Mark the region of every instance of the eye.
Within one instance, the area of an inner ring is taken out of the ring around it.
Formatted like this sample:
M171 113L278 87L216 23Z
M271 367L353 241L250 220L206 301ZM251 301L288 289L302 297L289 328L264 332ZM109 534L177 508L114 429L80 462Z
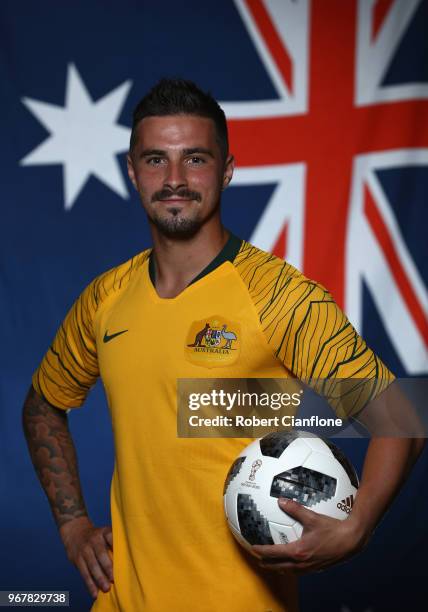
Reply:
M201 158L203 157L195 156L190 156L187 161L192 165L200 165L205 163L205 159Z
M164 162L165 161L164 158L158 157L151 157L153 158L148 158L146 163L153 166L157 166Z

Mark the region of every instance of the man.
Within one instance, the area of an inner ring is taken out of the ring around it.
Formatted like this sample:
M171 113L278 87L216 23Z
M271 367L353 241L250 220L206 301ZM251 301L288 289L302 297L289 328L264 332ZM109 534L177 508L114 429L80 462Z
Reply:
M183 439L176 436L176 395L178 378L262 378L296 377L306 381L323 378L378 377L373 399L393 380L393 375L359 337L326 290L288 264L227 233L220 220L220 193L232 180L234 158L229 152L225 116L215 100L188 81L162 80L135 109L128 163L129 175L147 214L154 246L95 279L75 302L36 373L24 409L24 425L32 459L47 495L69 558L78 568L96 601L92 609L157 612L178 611L276 612L297 609L295 573L315 571L349 557L364 546L422 448L417 440L379 438L371 441L365 463L361 486L351 516L343 522L321 516L290 500L279 501L282 508L304 524L304 536L298 543L253 548L263 569L240 549L227 529L222 506L222 484L231 462L249 441L244 439ZM67 410L81 405L99 374L103 380L112 417L116 457L111 496L112 527L95 527L88 516L80 488L75 452L67 425ZM220 352L198 350L203 330L233 330L233 349Z

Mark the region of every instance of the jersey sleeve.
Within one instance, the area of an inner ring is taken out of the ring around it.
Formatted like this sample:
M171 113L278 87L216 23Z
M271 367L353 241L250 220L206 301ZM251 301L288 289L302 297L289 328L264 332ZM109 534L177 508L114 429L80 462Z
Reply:
M94 318L96 313L98 300L95 281L93 281L82 293L70 309L42 361L32 378L32 383L35 390L51 404L56 407L66 409L81 406L94 383L99 375L99 371L94 328Z
M290 372L326 398L330 405L338 415L347 418L356 414L369 402L385 389L396 378L357 332L331 295L323 286L300 275L291 279L287 290L280 299L270 304L271 312L265 319L265 333L276 355Z
M337 414L346 418L354 415L389 385L395 378L378 356L371 350L336 303L330 293L320 284L307 278L289 263L244 241L239 252L233 262L250 295L266 339L274 353L289 373L303 382L325 397Z

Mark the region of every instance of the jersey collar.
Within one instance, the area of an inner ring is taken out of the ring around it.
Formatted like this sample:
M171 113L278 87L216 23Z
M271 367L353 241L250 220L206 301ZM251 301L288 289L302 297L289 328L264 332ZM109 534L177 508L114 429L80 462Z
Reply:
M226 243L223 248L213 260L190 282L188 286L198 281L221 265L227 261L233 262L241 247L243 240L231 233ZM149 256L148 268L150 279L154 287L156 278L155 268L153 254L153 249Z

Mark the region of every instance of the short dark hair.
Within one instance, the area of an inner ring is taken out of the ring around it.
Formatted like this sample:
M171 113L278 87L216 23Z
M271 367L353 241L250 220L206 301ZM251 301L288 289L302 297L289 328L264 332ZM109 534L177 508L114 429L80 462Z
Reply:
M135 108L133 114L133 121L130 142L130 150L134 147L136 140L136 129L141 120L146 117L155 116L188 115L193 115L212 119L214 123L218 142L223 159L227 158L229 148L228 143L228 135L226 119L224 112L209 92L204 92L192 81L176 78L163 78L142 98Z

